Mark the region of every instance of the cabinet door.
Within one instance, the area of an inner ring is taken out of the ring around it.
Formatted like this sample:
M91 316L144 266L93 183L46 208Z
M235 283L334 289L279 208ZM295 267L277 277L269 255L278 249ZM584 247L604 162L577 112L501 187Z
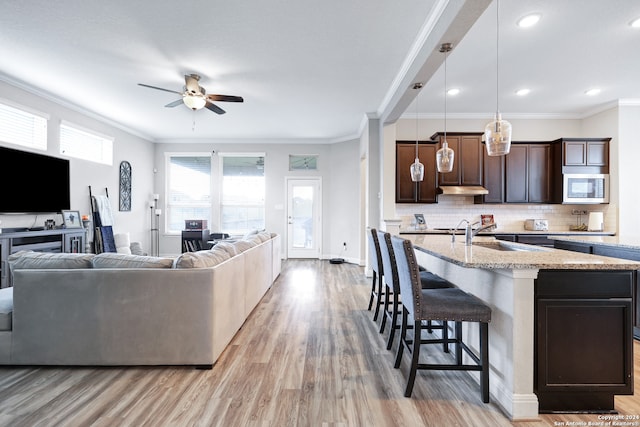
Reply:
M482 140L482 134L457 134L447 134L447 142L450 148L454 150L454 165L451 173L439 173L438 180L440 185L482 185L482 164L483 158L482 153L483 149ZM444 140L444 135L439 135L438 140L440 141L439 148Z
M436 196L437 182L437 174L435 162L435 157L437 148L435 142L426 144L419 144L418 155L420 161L424 166L424 178L422 182L416 183L411 180L410 171L410 166L415 160L415 143L396 143L396 203L433 203L437 202Z
M551 148L550 144L530 144L528 147L528 203L550 203L552 200L552 188L551 175L552 169Z
M589 166L608 166L609 148L608 141L588 141L586 144L586 164Z
M512 144L510 151L505 157L505 202L510 203L526 203L528 199L527 156L527 145L518 145Z
M483 196L483 203L503 203L505 198L504 191L504 184L505 156L488 156L485 149L483 152L483 184L489 193Z
M482 176L483 154L483 146L481 142L481 136L477 135L468 136L466 135L461 137L460 146L460 155L459 153L461 167L460 172L460 185L482 185Z
M437 203L437 177L436 158L437 146L434 144L419 145L419 158L425 169L423 182L418 183L417 203Z
M563 145L564 145L564 166L582 166L586 165L587 160L586 145L586 141L565 141Z

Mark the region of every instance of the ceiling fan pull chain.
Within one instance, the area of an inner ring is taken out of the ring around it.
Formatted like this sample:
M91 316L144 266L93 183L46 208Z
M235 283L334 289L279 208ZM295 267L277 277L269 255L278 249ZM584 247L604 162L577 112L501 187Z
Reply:
M196 116L195 114L196 110L193 110L193 117L192 128L192 132L195 132L196 120Z

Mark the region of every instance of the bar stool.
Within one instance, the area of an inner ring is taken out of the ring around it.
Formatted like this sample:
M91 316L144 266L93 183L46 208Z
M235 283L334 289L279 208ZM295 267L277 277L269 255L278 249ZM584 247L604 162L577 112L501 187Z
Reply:
M391 239L391 233L378 231L377 234L381 255L383 268L386 273L384 278L385 286L383 308L384 306L383 316L381 324L380 333L384 332L387 319L390 321L390 330L386 348L391 350L393 343L396 331L402 327L399 321L399 316L402 312L401 307L402 300L398 277L398 272L394 253L392 248ZM422 270L419 272L421 287L424 289L437 289L453 287L451 283L440 277L426 270ZM443 322L439 325L433 325L430 321L427 326L430 333L434 329L443 329L443 334L447 334L446 322ZM446 342L444 345L445 352L449 352Z
M371 267L373 271L372 283L368 310L371 311L374 301L376 305L373 320L377 322L380 306L384 303L382 298L383 292L383 279L384 273L377 231L375 228L371 228L367 234L369 250L369 256Z
M455 370L480 371L480 384L482 401L489 404L489 365L488 342L488 324L491 319L491 309L478 298L458 288L436 289L422 289L419 280L419 270L413 247L410 241L393 236L391 240L396 261L400 288L403 296L402 324L400 334L401 340L396 357L394 367L399 369L405 347L411 355L411 365L404 396L411 397L417 370ZM441 343L446 339L422 339L422 323L430 320L447 321L455 321L455 336L447 341L456 344L455 357L455 364L434 364L420 363L419 358L421 344ZM462 340L462 322L478 322L480 332L479 341L479 355L475 354ZM470 357L474 364L463 364L462 350ZM407 336L407 332L411 325L413 329L413 339Z

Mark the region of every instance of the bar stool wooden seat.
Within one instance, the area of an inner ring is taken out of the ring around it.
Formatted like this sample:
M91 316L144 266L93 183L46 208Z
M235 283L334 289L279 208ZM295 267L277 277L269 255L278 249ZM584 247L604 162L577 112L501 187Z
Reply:
M489 403L489 365L488 342L488 324L491 320L491 308L476 297L458 288L436 289L422 289L419 279L419 269L412 244L407 240L392 236L391 240L397 267L400 289L403 297L402 324L400 334L400 342L394 366L399 369L405 347L411 355L410 370L404 396L411 397L417 370L455 370L480 371L481 398L484 403ZM422 344L441 343L445 340L455 344L455 364L434 364L420 363L420 349ZM455 334L454 338L432 339L424 339L421 334L423 323L429 321L455 321ZM462 340L462 322L473 322L479 324L479 355L475 354ZM463 363L463 350L474 363ZM413 330L413 338L407 333L411 325Z
M380 333L384 332L385 326L388 318L390 325L390 330L387 345L387 349L391 349L393 344L396 330L401 328L400 320L402 299L398 278L398 274L395 257L391 245L391 234L387 232L377 231L383 268L386 273L384 280L385 286L383 308L383 317L381 323ZM426 270L419 271L421 287L424 289L436 289L454 287L451 283L444 279ZM446 323L442 323L438 326L428 323L428 331L430 332L434 329L442 329L444 334L447 332ZM448 351L447 343L443 348Z

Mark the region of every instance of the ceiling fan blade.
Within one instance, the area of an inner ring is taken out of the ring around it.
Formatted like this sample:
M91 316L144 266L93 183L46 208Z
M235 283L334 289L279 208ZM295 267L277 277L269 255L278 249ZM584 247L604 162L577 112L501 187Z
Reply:
M201 93L201 90L198 81L199 83L199 76L195 74L190 74L192 75L185 75L185 82L186 90L192 94L197 94Z
M138 83L139 86L141 86L154 89L172 93L174 93L182 95L182 94L183 93L172 90L162 88L144 84Z
M172 102L164 106L170 108L175 107L184 103L182 98Z
M224 95L216 94L208 94L207 98L212 101L236 102L244 102L243 97L239 96Z
M225 110L224 110L216 105L208 101L207 101L204 107L218 114L225 114Z

